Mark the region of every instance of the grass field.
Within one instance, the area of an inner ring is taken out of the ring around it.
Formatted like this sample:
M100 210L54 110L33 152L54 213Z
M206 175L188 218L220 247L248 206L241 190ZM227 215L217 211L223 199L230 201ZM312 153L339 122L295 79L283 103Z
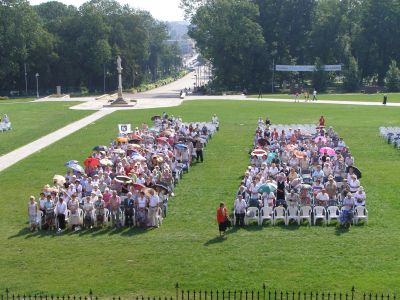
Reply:
M393 290L400 286L400 259L398 254L400 243L399 195L400 153L378 137L378 126L400 126L398 108L328 105L301 106L288 103L275 103L240 101L190 101L177 108L168 108L167 113L182 116L185 121L210 120L212 113L218 113L222 128L210 142L205 151L205 162L192 168L177 187L175 197L171 199L168 216L159 230L124 229L120 230L93 230L56 236L45 232L30 234L27 229L26 207L29 195L38 193L41 187L50 181L54 174L66 172L62 164L69 159L84 160L94 145L107 143L115 136L118 123L130 122L135 125L148 121L152 115L160 113L166 109L115 112L0 173L0 243L1 247L0 266L0 290L7 288L20 293L46 291L52 293L86 293L92 287L94 294L106 296L117 295L125 296L142 294L153 296L175 295L174 285L177 281L185 289L242 289L260 288L264 282L268 287L286 290L348 290L354 285L358 291L382 291ZM224 240L218 238L215 210L220 200L225 201L231 209L237 187L248 163L248 153L258 117L270 116L273 123L315 123L322 113L325 117L327 125L333 126L349 145L358 166L363 172L362 184L366 190L370 221L368 226L357 226L345 231L329 226L250 227L231 231Z
M322 100L345 101L354 101L375 102L382 102L384 93L370 94L351 93L347 94L345 93L343 94L318 94L317 97L318 100ZM284 94L263 94L263 98L284 99L294 99L294 95ZM396 103L400 102L400 93L387 93L388 99L388 103L392 102ZM254 98L258 98L258 95L249 95L248 97ZM300 94L299 99L304 101L304 96ZM309 98L312 99L312 93Z
M0 155L7 153L35 140L64 126L72 122L82 118L94 112L91 111L71 110L68 108L79 103L73 102L63 103L59 102L39 103L27 103L19 99L17 100L4 100L0 101L0 115L7 114L10 118L13 129L9 131L0 133Z

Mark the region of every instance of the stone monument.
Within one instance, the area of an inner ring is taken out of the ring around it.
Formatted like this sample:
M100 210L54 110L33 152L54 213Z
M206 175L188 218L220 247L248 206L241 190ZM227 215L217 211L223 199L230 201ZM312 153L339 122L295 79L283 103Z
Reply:
M120 56L118 56L117 61L118 80L118 94L117 99L113 101L110 105L111 106L131 106L133 105L129 105L129 103L123 99L122 79L122 71L123 69L121 65L122 60L121 60Z

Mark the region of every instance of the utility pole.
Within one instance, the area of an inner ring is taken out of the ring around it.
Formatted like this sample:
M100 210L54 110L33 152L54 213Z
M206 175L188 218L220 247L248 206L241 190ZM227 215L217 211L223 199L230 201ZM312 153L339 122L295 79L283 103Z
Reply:
M28 89L27 76L27 70L26 63L24 63L24 67L25 83L25 94L27 97L28 93Z
M37 98L39 98L39 73L37 73L35 74L36 80L36 86Z
M275 64L274 59L273 57L272 72L272 85L271 90L273 94L274 92L274 80Z

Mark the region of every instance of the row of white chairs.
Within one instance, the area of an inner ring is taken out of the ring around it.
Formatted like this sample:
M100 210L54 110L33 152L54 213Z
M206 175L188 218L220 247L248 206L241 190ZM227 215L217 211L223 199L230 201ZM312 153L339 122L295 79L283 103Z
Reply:
M339 220L341 211L337 206L330 206L326 208L322 206L316 206L312 209L311 206L303 206L299 208L290 206L286 209L280 206L274 208L270 207L264 207L260 209L253 207L247 208L244 220L245 225L249 225L250 222L255 221L258 225L262 225L266 221L270 221L273 226L281 219L287 227L291 220L295 221L299 226L303 220L307 220L309 225L316 225L318 220L320 220L328 226L332 220ZM367 225L368 221L368 211L365 207L359 206L354 208L354 213L353 222L356 226L360 220L364 220ZM236 217L234 213L234 224L236 224Z
M11 122L6 123L2 122L0 122L0 132L2 132L6 131L11 130Z
M104 208L104 219L103 224L107 226L111 225L111 212L106 208ZM78 209L79 221L79 225L82 226L84 225L85 212L80 208ZM157 213L157 222L160 227L163 221L163 215L162 210L159 206ZM37 223L42 230L42 224L43 212L39 210L37 217ZM72 211L68 210L65 216L65 219L67 226L71 226L70 222L71 212ZM122 225L125 223L125 214L121 209L119 212L119 219ZM97 221L97 217L94 209L91 213L91 217L93 221L95 226L98 226ZM136 212L133 208L133 226L136 226ZM55 214L55 224L56 228L59 228L58 218Z

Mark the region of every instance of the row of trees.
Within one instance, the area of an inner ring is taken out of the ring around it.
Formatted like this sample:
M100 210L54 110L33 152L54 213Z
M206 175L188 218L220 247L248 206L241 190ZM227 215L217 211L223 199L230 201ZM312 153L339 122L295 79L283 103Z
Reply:
M246 87L256 89L271 85L273 62L280 64L309 64L318 66L324 64L342 64L345 70L339 74L325 74L321 71L322 81L317 74L305 74L281 73L277 74L279 80L291 80L313 79L321 84L318 88L323 89L330 76L343 76L343 85L346 90L356 90L362 82L382 85L386 82L400 82L400 77L396 78L398 69L395 62L400 60L400 6L398 0L244 0L181 0L181 6L186 9L186 15L191 21L190 36L195 39L202 55L211 61L214 67L215 82L220 86L228 88Z
M80 7L68 6L56 1L44 3L37 6L31 6L27 0L0 0L0 90L7 91L12 89L25 90L25 67L30 89L34 89L35 74L39 72L41 87L55 89L56 85L75 88L86 87L92 90L103 90L105 78L107 91L116 89L116 55L122 56L124 87L130 87L154 80L164 75L174 74L182 64L178 46L167 42L169 37L166 24L156 20L147 12L133 9L127 5L121 6L116 0L94 0L85 3Z

